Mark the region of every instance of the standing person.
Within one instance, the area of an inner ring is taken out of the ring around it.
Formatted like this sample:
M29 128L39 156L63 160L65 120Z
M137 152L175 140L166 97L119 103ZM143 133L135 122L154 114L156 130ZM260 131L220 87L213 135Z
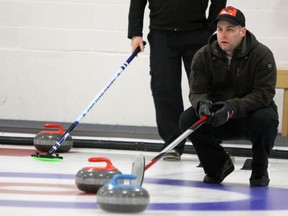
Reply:
M206 11L208 7L209 0L149 0L150 20L148 39L150 46L150 65L151 87L156 113L156 121L158 129L158 133L165 143L162 149L176 139L181 133L179 126L179 117L184 110L181 85L182 69L182 61L183 61L187 77L190 75L192 59L196 51L206 44L210 36L216 29L216 25L211 24L217 15L226 4L226 0L211 0L208 18L206 18ZM131 0L129 14L128 38L130 38L133 52L139 45L144 52L143 39L143 27L144 11L148 0ZM185 140L163 158L165 160L179 160L184 150Z
M221 183L227 175L234 171L234 166L229 156L220 144L222 140L241 139L246 139L252 141L252 150L253 154L252 163L252 170L250 181L250 186L268 186L270 181L268 173L268 157L277 135L277 130L279 122L278 117L277 108L273 100L275 94L276 76L276 67L274 58L272 52L265 46L259 42L251 32L246 29L245 24L245 17L241 11L232 7L226 7L219 14L216 19L217 25L217 33L211 37L208 44L202 48L196 53L192 63L191 81L189 98L192 106L182 113L180 120L181 129L185 130L204 115L209 117L207 123L203 125L188 137L192 142L206 174L203 181L206 183Z

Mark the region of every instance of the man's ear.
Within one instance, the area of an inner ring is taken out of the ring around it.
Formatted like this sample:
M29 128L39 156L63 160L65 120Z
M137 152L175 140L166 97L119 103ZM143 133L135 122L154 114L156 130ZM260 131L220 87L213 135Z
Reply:
M243 37L247 36L246 35L247 30L246 27L242 27L240 31L241 36Z

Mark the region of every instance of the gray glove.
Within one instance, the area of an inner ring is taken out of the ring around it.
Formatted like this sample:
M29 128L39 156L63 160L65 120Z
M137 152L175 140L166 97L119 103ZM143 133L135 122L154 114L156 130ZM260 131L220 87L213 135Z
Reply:
M203 117L204 116L210 117L212 114L212 102L208 100L204 100L206 101L199 101L198 104L198 108L197 113L199 118Z

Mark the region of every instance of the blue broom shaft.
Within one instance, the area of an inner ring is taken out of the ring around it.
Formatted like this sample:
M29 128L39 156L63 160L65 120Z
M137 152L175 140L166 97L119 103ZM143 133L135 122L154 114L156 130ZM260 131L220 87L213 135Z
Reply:
M56 143L56 144L52 146L48 153L50 155L51 155L60 147L62 143L70 134L73 130L87 114L94 106L97 102L104 94L114 82L122 73L133 59L135 58L140 51L140 47L139 46L123 64L117 72L112 78L102 89L97 95L89 104L87 107L78 117L73 123L66 131ZM144 44L145 46L145 41Z

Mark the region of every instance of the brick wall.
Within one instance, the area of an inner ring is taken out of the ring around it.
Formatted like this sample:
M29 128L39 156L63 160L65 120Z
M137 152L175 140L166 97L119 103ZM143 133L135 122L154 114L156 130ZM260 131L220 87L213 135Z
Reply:
M86 107L89 103L119 69L122 64L129 56L131 51L130 42L127 38L129 0L5 0L0 0L0 119L72 122ZM149 45L131 64L98 102L83 121L87 123L121 125L155 126L155 119L154 108L149 85ZM284 0L263 1L259 0L228 0L228 4L238 7L245 13L247 20L247 28L253 32L261 42L265 44L274 52L278 67L288 68L288 56L286 52L288 41L287 14L288 2ZM183 77L183 90L185 106L189 107L187 79ZM283 91L278 90L276 99L281 115ZM146 38L148 28L148 10L146 12L144 33Z

